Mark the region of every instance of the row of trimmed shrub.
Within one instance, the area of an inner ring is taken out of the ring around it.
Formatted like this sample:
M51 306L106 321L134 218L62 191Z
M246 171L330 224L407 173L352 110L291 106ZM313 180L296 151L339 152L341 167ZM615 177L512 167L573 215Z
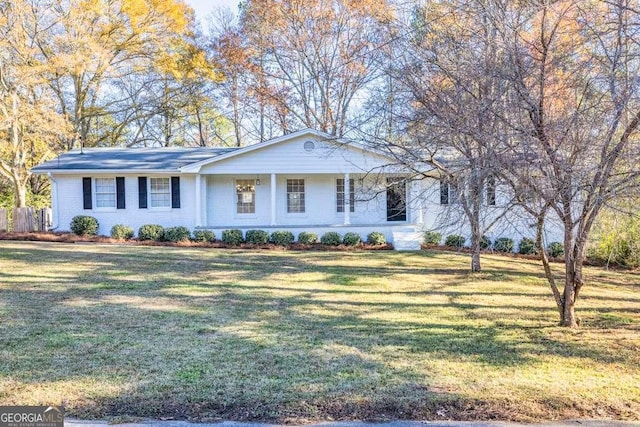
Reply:
M165 228L156 224L148 224L140 227L138 231L138 239L143 240L177 242L192 240L198 242L212 242L216 240L215 234L208 230L196 230L192 235L188 228L181 226ZM294 243L296 237L289 231L283 230L275 231L270 234L263 230L248 230L244 235L240 229L230 229L222 231L221 241L228 244L237 245L242 243L261 244L271 243L284 246ZM348 232L343 236L336 232L327 232L319 238L315 232L301 232L298 236L298 243L305 244L314 244L319 243L330 246L337 246L341 244L349 246L356 246L362 243L359 233ZM77 235L96 235L99 227L98 221L94 217L88 216L77 216L72 219L70 229ZM111 228L111 237L120 240L128 240L134 237L134 230L129 226L118 224ZM367 237L367 243L373 245L382 245L386 244L385 234L378 232L372 232Z
M498 238L493 242L486 236L482 236L480 243L480 247L484 250L493 248L492 249L498 252L513 252L515 247L515 243L513 239L504 237ZM530 238L525 237L520 240L518 247L518 253L526 255L532 255L537 254L537 249L535 241ZM445 246L460 248L465 246L466 238L461 235L453 234L446 237L444 242ZM424 243L427 245L439 245L442 241L442 234L434 231L426 231L424 237ZM549 254L553 257L559 257L564 255L564 248L561 242L551 242L547 248Z

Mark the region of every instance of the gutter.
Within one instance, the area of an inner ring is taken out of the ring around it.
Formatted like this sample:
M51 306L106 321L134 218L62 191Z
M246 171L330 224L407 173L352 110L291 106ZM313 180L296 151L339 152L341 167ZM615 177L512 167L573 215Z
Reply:
M59 227L58 220L58 191L57 182L50 171L47 175L51 181L52 185L52 191L51 195L52 201L52 222L51 227L48 231L54 231Z

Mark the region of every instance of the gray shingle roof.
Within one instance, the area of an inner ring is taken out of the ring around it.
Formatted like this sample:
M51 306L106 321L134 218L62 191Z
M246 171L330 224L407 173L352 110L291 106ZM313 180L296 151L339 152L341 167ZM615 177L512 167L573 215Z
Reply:
M98 148L84 149L82 154L79 149L60 154L57 158L38 165L30 170L35 173L81 170L113 170L134 171L161 170L174 171L183 166L205 160L238 149L236 148Z

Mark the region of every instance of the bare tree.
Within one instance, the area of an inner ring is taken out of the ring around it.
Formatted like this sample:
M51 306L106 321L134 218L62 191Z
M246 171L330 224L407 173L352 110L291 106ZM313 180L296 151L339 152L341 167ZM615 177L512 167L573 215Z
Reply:
M345 133L354 107L354 97L379 75L375 68L381 53L378 47L383 35L378 31L381 24L387 22L392 15L392 8L386 0L370 0L355 2L336 0L291 1L271 0L252 0L247 3L242 17L242 32L248 43L254 50L257 78L253 87L255 95L261 99L261 105L270 107L274 115L272 119L277 127L285 133L301 127L315 128L333 135L341 136Z
M507 51L508 65L501 75L510 85L506 107L501 116L512 131L508 154L502 157L502 167L516 191L530 193L533 197L521 196L523 205L530 207L534 201L544 209L537 209L539 229L551 212L558 217L563 229L565 254L564 289L560 290L541 250L546 274L557 304L562 325L575 328L580 323L574 308L584 283L583 266L587 241L595 220L606 203L637 184L639 155L640 99L640 46L637 39L640 34L640 16L634 2L623 0L604 2L564 1L505 6L500 15L492 16Z
M501 66L500 57L497 53L496 34L489 24L486 15L490 2L449 1L431 3L424 7L413 7L409 23L396 32L404 35L394 42L397 46L392 49L394 66L388 68L396 92L402 94L404 107L395 106L395 111L386 112L386 120L396 123L383 127L386 131L381 134L367 136L418 174L424 174L425 167L435 168L441 179L441 203L449 205L445 212L449 223L466 223L470 229L472 250L471 271L481 271L480 255L483 237L505 214L512 206L512 200L502 193L496 209L496 187L500 174L494 158L502 149L502 123L492 110L503 98L505 82L498 78L496 71Z

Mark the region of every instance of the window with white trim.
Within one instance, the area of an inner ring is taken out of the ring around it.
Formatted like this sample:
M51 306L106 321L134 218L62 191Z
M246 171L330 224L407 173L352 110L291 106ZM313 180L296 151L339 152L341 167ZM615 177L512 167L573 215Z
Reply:
M255 213L255 180L251 179L237 179L236 182L236 192L237 200L236 205L238 214L251 214Z
M343 178L338 178L336 181L336 212L341 213L345 212L345 183ZM355 212L355 187L353 179L349 179L349 206L350 212Z
M114 178L95 178L95 208L116 208L116 187Z
M440 180L440 205L446 205L459 203L458 188L457 183L447 180Z
M287 213L305 213L305 183L304 179L287 179L286 186L287 184Z
M149 178L150 185L150 208L167 208L171 207L171 189L170 178Z

